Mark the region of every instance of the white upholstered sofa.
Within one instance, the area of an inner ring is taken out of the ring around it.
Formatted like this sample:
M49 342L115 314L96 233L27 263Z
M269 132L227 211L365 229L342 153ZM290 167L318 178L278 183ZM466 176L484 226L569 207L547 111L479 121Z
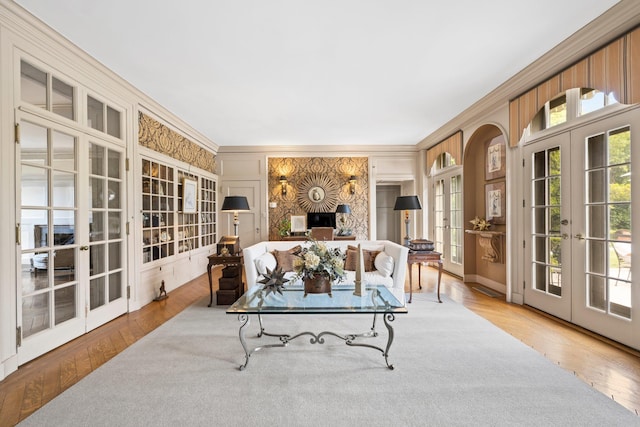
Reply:
M336 240L322 242L330 248L338 247L345 254L348 246L356 246L361 243L363 250L373 251L382 253L376 256L374 264L374 270L364 273L364 280L367 285L381 284L389 288L400 302L406 303L404 288L407 266L408 249L401 245L386 240L376 241L363 240L359 241ZM303 247L310 245L310 241L263 241L243 249L244 265L248 290L258 283L267 267L271 270L275 268L276 262L273 251L286 251L299 245ZM346 271L346 279L339 284L353 285L355 278L355 271ZM284 276L290 278L296 274L291 272ZM291 282L295 285L301 283Z

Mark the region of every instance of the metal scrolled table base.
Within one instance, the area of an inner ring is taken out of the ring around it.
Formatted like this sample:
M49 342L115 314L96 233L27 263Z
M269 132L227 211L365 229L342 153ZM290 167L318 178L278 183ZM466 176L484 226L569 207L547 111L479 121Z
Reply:
M279 338L281 343L258 346L250 350L245 339L245 329L250 323L250 318L248 314L244 313L238 315L238 319L241 323L239 330L239 338L245 353L245 363L238 368L242 371L246 369L251 355L261 349L273 347L286 347L288 343L299 337L307 335L311 336L310 341L311 344L325 344L324 336L327 335L333 336L343 340L347 346L372 348L381 352L385 359L385 363L389 369L393 370L394 366L388 362L389 351L394 339L394 332L391 324L395 319L394 313L384 313L383 319L388 332L387 344L384 349L374 345L355 342L356 338L369 338L378 336L375 327L377 314L374 314L373 324L371 330L366 333L342 335L329 331L324 331L317 334L312 332L302 332L295 335L283 334L276 334L265 332L260 313L258 316L260 327L257 337L268 336Z

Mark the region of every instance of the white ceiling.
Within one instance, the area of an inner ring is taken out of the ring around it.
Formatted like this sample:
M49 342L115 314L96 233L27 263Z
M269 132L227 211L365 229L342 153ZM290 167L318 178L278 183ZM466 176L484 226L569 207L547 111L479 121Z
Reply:
M618 0L491 0L487 1L467 0L434 1L430 0L240 0L232 1L210 0L15 0L19 4L220 146L259 145L414 145L615 4Z

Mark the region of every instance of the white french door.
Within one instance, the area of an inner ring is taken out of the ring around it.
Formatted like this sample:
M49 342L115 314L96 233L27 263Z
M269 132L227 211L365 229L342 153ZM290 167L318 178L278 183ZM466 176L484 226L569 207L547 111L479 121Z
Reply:
M434 238L435 250L442 253L443 267L446 271L463 277L463 254L462 247L463 237L462 176L459 167L434 176L434 187L432 205L434 210L433 214L434 222Z
M640 163L640 150L633 148L640 143L640 110L636 109L613 117L593 123L533 144L525 148L525 222L527 229L525 245L525 303L632 347L640 349L640 296L632 281L633 265L638 262L638 251L633 251L635 230L640 220L640 210L632 208L632 199L640 200L640 184L632 172Z
M18 364L22 364L50 350L123 313L128 309L125 289L126 249L124 238L124 154L121 148L110 146L108 142L92 141L84 134L60 124L18 111L17 118L20 128L20 140L16 152L16 204L19 233L17 276L17 323L19 330Z
M527 146L524 151L526 184L524 189L525 207L525 222L527 229L525 236L525 257L528 261L525 267L525 286L524 295L525 303L568 321L571 321L571 294L572 290L571 251L571 206L568 199L571 189L570 169L571 163L571 153L570 138L567 133Z

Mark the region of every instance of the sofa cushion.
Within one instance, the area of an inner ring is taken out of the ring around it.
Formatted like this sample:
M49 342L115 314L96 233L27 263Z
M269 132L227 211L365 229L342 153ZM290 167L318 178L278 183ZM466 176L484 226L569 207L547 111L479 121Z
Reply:
M275 256L270 252L266 252L255 259L256 268L259 274L262 275L266 274L268 268L271 272L275 270L277 266L277 261Z
M394 270L394 259L389 255L385 253L387 252L382 251L375 257L374 264L377 271L384 277L390 277Z
M302 249L301 245L297 245L287 250L282 251L275 249L272 252L277 262L277 266L281 268L283 272L289 272L294 271L293 264L294 261L297 257L297 255Z
M345 265L344 269L348 271L355 271L357 266L358 258L358 248L350 245L347 247ZM364 268L366 272L374 271L376 268L374 264L375 257L381 252L378 250L369 250L363 248Z

